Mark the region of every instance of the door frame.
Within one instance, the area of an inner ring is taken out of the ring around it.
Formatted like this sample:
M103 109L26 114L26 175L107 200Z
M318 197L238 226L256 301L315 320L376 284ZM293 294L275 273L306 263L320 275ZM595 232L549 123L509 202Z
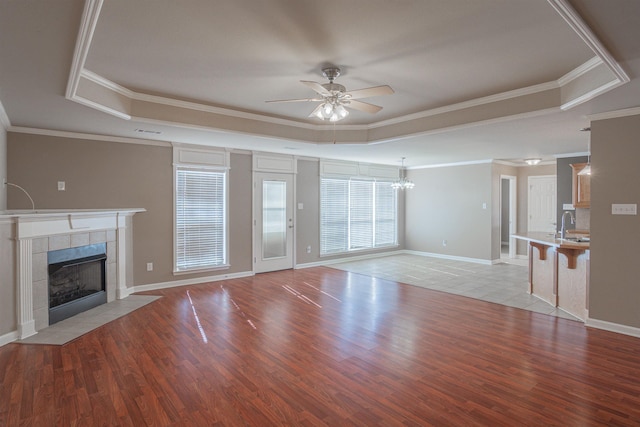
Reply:
M500 178L500 241L502 241L502 190L503 179L507 181L509 185L509 207L508 212L509 228L508 232L509 236L508 242L509 252L509 258L516 258L517 247L516 240L512 235L517 232L517 177L510 175L501 175Z
M253 171L252 176L252 253L252 271L255 273L260 273L285 269L293 269L296 264L296 211L295 207L296 185L295 174L288 173L272 172ZM290 204L291 211L289 216L292 222L291 233L291 245L287 244L287 250L290 250L291 256L291 263L286 265L285 268L274 268L273 270L257 268L258 264L257 258L262 256L262 248L258 246L262 241L262 237L257 234L263 228L258 226L258 222L263 218L261 212L262 204L257 202L262 200L262 186L257 186L263 177L279 177L291 179L291 185L287 189L288 204Z

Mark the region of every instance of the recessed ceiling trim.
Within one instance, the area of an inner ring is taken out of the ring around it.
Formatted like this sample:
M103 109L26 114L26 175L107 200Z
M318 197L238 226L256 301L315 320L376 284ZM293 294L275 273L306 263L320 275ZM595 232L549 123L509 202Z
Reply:
M5 130L8 130L11 126L11 122L1 101L0 102L0 123Z
M80 25L79 33L76 42L66 92L66 98L72 100L74 99L80 80L91 44L93 36L103 3L103 0L86 0Z
M547 0L557 12L569 25L583 41L607 66L621 83L628 83L630 78L597 37L573 7L569 4L567 0Z
M604 120L608 119L625 117L630 116L636 115L640 115L640 107L629 108L625 109L606 112L598 113L586 116L590 121Z
M134 144L167 147L171 147L171 142L138 138L130 138L106 135L84 133L76 132L34 128L14 126L12 126L7 130L10 132L37 135L49 136L72 139L79 139L99 141L110 142Z
M582 19L566 0L548 0L552 6L597 56L565 75L554 81L463 102L366 125L341 125L336 132L334 125L323 125L196 103L136 92L108 80L84 67L104 0L86 0L67 87L67 98L81 104L124 119L138 118L143 121L167 124L173 126L229 131L316 143L322 143L329 132L334 132L333 142L366 144L394 140L405 137L506 120L547 111L556 107L567 109L592 98L618 85L630 81L628 76ZM603 81L602 74L590 81L588 74L596 72L603 63L613 73L614 81ZM568 99L561 95L553 105L549 105L548 99L540 101L555 89L560 90ZM504 111L505 105L513 106L514 110ZM600 86L596 87L597 77L600 77ZM82 79L92 83L83 86Z

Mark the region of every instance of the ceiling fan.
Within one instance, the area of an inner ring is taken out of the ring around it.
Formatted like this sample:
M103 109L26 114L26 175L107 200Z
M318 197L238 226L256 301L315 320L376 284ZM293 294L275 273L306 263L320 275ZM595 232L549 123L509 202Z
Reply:
M358 110L373 114L381 110L380 106L357 100L363 98L385 95L389 95L394 93L393 89L387 85L372 87L351 91L347 91L344 86L333 82L340 74L340 68L336 67L327 67L322 69L322 73L330 82L322 84L311 81L300 81L304 84L309 87L320 95L320 97L310 98L292 99L265 101L270 103L285 102L321 102L309 116L334 122L341 120L348 116L349 112L347 108Z

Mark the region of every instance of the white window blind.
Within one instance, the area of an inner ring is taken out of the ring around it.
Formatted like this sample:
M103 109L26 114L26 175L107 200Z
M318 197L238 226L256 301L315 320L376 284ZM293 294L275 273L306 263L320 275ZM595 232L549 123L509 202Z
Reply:
M226 242L226 172L178 167L176 171L175 211L175 251L176 272L213 268L224 265L227 263Z
M330 178L321 178L320 250L322 255L332 254L356 250L397 245L397 202L396 193L391 186L391 182L352 179Z

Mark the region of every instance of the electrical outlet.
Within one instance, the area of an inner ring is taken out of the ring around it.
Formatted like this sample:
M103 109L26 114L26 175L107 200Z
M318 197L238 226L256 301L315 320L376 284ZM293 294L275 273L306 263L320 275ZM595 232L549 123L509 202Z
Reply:
M65 181L58 181L57 185L58 191L65 191L66 189L66 185Z
M442 242L442 246L445 247L447 246L447 240L443 240Z
M612 204L612 215L637 215L637 204Z
M146 266L147 271L153 271L153 264L152 262L148 262Z
M307 246L306 250L307 254L310 254L311 252L311 246L309 246L311 245Z

